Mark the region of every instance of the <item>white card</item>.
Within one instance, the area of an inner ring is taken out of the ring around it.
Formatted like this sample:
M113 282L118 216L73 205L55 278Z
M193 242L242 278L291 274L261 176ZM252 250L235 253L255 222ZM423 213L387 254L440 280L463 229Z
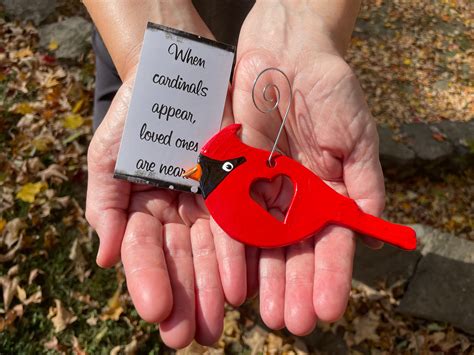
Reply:
M198 182L181 177L182 173L195 165L202 145L219 131L234 57L234 47L163 26L149 23L145 33L141 56L115 170L114 177L138 183L145 183L161 187L198 193Z

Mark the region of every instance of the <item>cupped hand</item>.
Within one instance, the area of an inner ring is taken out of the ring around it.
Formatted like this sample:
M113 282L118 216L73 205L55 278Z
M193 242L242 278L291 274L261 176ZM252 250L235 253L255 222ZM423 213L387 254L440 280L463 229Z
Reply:
M200 196L131 183L113 178L114 170L124 124L132 93L134 70L131 70L117 93L107 114L94 136L88 151L88 183L86 217L101 239L96 262L103 267L110 267L122 259L129 292L139 314L146 321L159 323L162 340L170 347L179 348L186 346L194 339L203 344L211 344L218 340L222 332L225 300L234 305L240 305L249 294L256 292L257 254L255 249L248 249L228 237L215 225L211 233L209 216ZM188 31L211 37L210 32L201 30L204 25L199 21L201 28L183 28ZM224 114L224 121L233 121L228 100ZM179 24L168 24L180 28ZM254 276L247 279L247 273Z
M281 6L262 8L268 3L257 2L244 24L240 35L233 88L233 111L236 123L243 123L242 140L253 147L271 149L289 100L289 88L279 72L269 72L261 77L262 82L276 84L282 92L279 109L270 114L261 114L254 106L251 92L255 78L264 68L275 67L285 72L291 83L293 94L292 107L278 147L283 153L298 161L314 172L339 193L349 195L367 214L380 215L384 204L384 186L382 172L378 157L378 138L375 125L364 99L363 93L354 74L339 52L339 48L325 29L323 20L309 10L297 13L295 17ZM261 250L259 262L260 313L265 323L274 330L286 326L293 334L304 335L313 329L318 319L329 322L337 320L345 310L350 290L355 241L354 232L335 225L327 227L318 234L299 243L285 248ZM254 197L276 217L284 213L290 195L283 190L291 187L285 186L282 179L279 184L258 187ZM257 85L256 100L260 106L270 105L261 98L261 85ZM381 245L373 240L367 241L375 247ZM316 205L320 201L310 201Z

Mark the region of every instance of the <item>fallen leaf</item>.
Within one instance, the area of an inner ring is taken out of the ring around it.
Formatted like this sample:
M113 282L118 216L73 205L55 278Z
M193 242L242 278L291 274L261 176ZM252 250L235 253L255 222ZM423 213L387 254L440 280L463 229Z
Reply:
M46 189L48 185L44 182L38 182L36 183L28 183L25 185L21 187L16 196L16 198L21 200L25 202L33 203L35 200L37 194L41 192L41 190Z
M28 285L31 285L36 278L40 273L43 274L43 273L40 269L36 268L32 270L31 269L28 280Z
M370 340L376 342L378 342L380 338L376 331L380 323L380 319L373 311L369 311L368 313L360 317L355 318L353 322L354 328L355 329L354 340L355 344L359 344L366 340Z
M18 50L15 54L15 57L20 58L20 59L33 56L33 53L29 47Z
M99 318L103 321L110 319L116 321L119 319L123 311L123 307L122 307L120 299L121 288L119 285L119 288L115 291L114 295L108 300L107 308L106 306Z
M59 45L56 39L52 38L47 48L51 51L54 51L58 49Z
M74 266L75 270L75 274L79 277L80 282L83 282L85 277L85 271L87 264L86 260L82 252L82 250L78 239L75 239L72 245L69 256L69 259L73 261Z
M13 280L6 276L0 276L0 283L2 287L3 291L3 298L4 310L8 310L10 305L13 298L17 292L17 287L19 284L19 278L14 276Z
M85 355L88 354L84 351L80 345L78 340L77 337L73 336L72 337L72 342L74 354L79 355Z
M9 248L16 243L21 236L21 232L28 226L26 224L22 219L18 218L14 218L8 222L5 228L6 234L4 237L3 242Z
M15 257L17 252L22 246L23 236L20 236L20 237L16 245L12 248L5 254L0 254L0 263L1 263L13 260Z
M81 109L83 105L84 101L84 99L79 99L81 100L77 101L72 110L72 113L77 114Z
M0 233L2 232L7 222L7 221L1 218L0 219Z
M127 355L133 355L137 353L138 349L138 343L135 337L133 337L132 341L125 346L124 350L124 354Z
M64 181L68 180L67 175L66 177L63 173L64 168L57 164L51 164L44 170L43 170L37 174L41 177L43 181L49 180L51 178L57 178Z
M266 339L268 335L268 331L267 331L258 325L256 325L242 337L244 343L251 349L252 349L251 354L256 355L262 352Z
M16 290L17 288L17 297L20 301L22 304L26 299L26 292L21 286L17 285Z
M39 290L34 293L24 300L23 304L25 305L34 304L38 304L42 302L42 291L40 287Z
M96 326L97 324L98 318L94 316L90 316L92 317L89 317L86 321L87 324L91 326Z
M80 127L84 124L84 120L82 116L78 114L72 114L67 116L66 116L63 122L64 127L68 129L76 129Z
M30 103L26 102L21 102L14 105L10 108L10 112L23 115L29 114L34 112L34 110Z
M446 140L446 136L443 134L439 132L436 132L432 134L432 136L436 141L441 142L445 141Z
M199 344L195 341L194 341L186 347L176 351L176 355L202 355L207 353L207 347L203 346ZM129 352L128 354L134 354ZM135 342L137 341L134 338Z
M53 350L60 351L60 348L58 339L54 336L49 341L44 343L44 347L48 350Z
M22 317L24 312L23 305L19 304L8 311L4 317L0 317L0 333L6 329L14 323L16 319L20 318Z
M59 333L66 329L67 325L72 323L78 318L63 306L61 300L55 298L55 304L56 304L55 308L50 309L49 316L53 324L54 329L55 333Z

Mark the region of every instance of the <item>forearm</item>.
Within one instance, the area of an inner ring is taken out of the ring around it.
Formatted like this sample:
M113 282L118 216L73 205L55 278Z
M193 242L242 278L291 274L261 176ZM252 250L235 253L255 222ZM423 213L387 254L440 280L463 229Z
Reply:
M306 50L304 43L313 42L320 50L337 52L340 54L344 54L349 44L352 32L360 5L360 0L258 0L249 16L253 16L259 20L245 22L254 22L254 26L251 25L247 27L256 27L247 32L253 32L253 38L249 41L256 43L263 42L271 48L284 47L293 51ZM276 39L286 38L287 43L277 43ZM257 30L257 23L260 30Z
M83 1L102 37L122 79L126 77L129 72L137 63L146 25L148 21L198 34L205 37L212 38L212 34L198 15L190 0L85 0Z

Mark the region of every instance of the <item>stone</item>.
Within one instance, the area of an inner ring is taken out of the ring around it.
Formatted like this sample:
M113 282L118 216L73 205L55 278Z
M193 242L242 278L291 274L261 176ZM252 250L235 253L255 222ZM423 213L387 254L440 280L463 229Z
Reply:
M412 275L421 256L420 252L416 251L405 251L396 247L386 244L381 249L377 250L370 249L359 240L357 242L353 272L353 278L371 287L376 288L382 283L388 287L393 285L400 280L408 280Z
M394 167L406 166L412 163L415 158L415 153L404 144L399 142L396 142L393 138L393 132L389 127L382 125L377 126L379 138L379 153L382 166L386 169Z
M464 122L442 121L433 125L442 132L451 143L455 146L457 153L464 154L462 155L469 154L474 155L474 151L471 150L471 144L474 144L474 121Z
M0 0L3 5L5 9L6 14L10 17L18 20L33 21L37 25L39 24L55 11L56 5L56 0L33 0L35 1L27 0Z
M406 136L408 145L415 153L418 158L426 162L440 162L448 159L452 154L454 150L452 144L448 141L438 141L434 139L433 134L435 133L428 124L422 123L413 123L411 124L406 124L402 125L401 130Z
M320 353L327 354L344 355L349 353L349 350L344 339L342 335L332 333L331 331L324 331L319 328L317 328L310 334L300 338L310 349L312 353Z
M55 51L55 56L59 59L76 59L86 52L90 46L92 30L92 24L83 18L78 16L70 17L62 21L43 26L39 29L40 41L40 46L46 49L53 40L58 44L58 48Z
M410 281L406 292L398 308L400 313L441 322L447 322L474 335L474 243L430 228L426 228L419 236L419 250L423 256L418 264L414 274Z

